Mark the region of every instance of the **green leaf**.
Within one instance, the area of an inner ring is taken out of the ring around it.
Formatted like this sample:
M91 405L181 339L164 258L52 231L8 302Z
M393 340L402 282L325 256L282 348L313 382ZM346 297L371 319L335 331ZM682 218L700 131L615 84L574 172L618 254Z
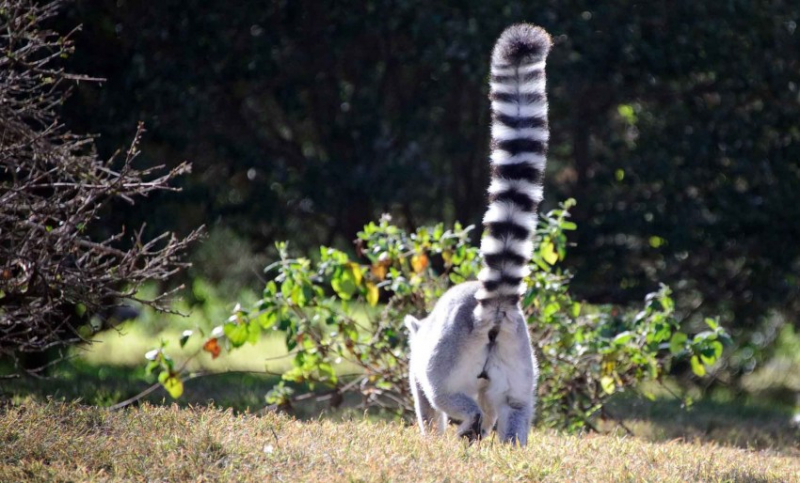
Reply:
M334 273L331 281L331 285L333 289L342 300L349 300L356 291L357 285L353 269L339 267Z
M159 360L153 360L149 361L145 369L145 373L148 375L152 374L155 370L159 368L161 365Z
M688 340L688 336L682 332L675 332L670 339L669 348L672 355L676 355L683 351Z
M254 345L259 341L260 337L261 325L257 320L252 320L248 325L248 335L247 342L252 345Z
M454 284L459 284L465 281L464 277L456 273L450 273L449 277L450 281Z
M721 342L717 341L712 341L711 345L714 351L714 356L715 360L718 360L722 355L723 349L723 345Z
M653 335L652 340L656 342L660 342L665 341L670 338L672 332L672 328L668 323L661 320L655 324L655 332ZM663 319L663 317L659 314L654 314L653 319Z
M239 347L248 341L249 336L248 331L248 326L244 324L232 323L226 323L224 326L224 333L234 347Z
M292 291L291 298L292 303L293 303L299 307L304 307L309 299L306 296L307 293L303 286L296 285Z
M260 324L262 328L266 330L271 328L278 322L278 315L274 310L263 314L259 317L257 319Z
M291 298L294 287L294 282L290 279L286 279L281 285L281 293L284 299L288 300Z
M569 231L575 230L577 229L577 225L573 222L567 221L562 221L561 226L562 230Z
M336 373L334 369L328 362L323 362L318 365L318 369L320 373L326 375L332 384L336 384L337 380Z
M180 347L183 348L187 342L190 337L192 336L193 332L192 330L184 330L179 340Z
M634 337L634 333L630 331L624 331L616 336L613 340L613 345L623 345L630 341Z
M723 347L721 342L714 340L712 341L706 341L700 353L700 359L705 365L709 365L713 364L718 360L722 353Z
M620 104L617 109L620 116L624 119L626 123L631 124L631 125L636 124L637 118L635 111L633 106L628 104Z
M552 302L545 307L543 311L543 316L545 319L549 318L560 310L560 305L556 302Z
M558 255L555 251L553 243L548 239L542 243L540 249L540 253L542 257L548 264L553 265L558 261Z
M706 375L706 370L700 361L697 355L693 355L691 359L691 364L692 370L697 377L702 377Z
M711 331L704 331L695 335L693 339L693 344L700 344L708 340L712 340L716 339L716 334Z

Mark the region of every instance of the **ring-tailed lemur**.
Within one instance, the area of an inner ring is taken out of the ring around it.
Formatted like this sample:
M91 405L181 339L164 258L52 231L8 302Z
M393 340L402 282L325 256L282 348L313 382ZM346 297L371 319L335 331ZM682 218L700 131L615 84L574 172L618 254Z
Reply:
M484 266L476 281L463 283L452 288L437 302L432 312L422 321L408 315L404 321L410 332L410 381L420 428L423 433L430 429L444 430L448 416L461 421L457 434L472 440L485 436L495 425L502 440L525 445L532 418L538 371L520 301L526 289L524 280L532 252L538 205L542 199L542 185L548 139L547 106L544 69L551 43L550 36L540 27L522 24L507 28L497 41L491 59L491 94L492 125L491 182L488 190L490 203L483 220L486 231L481 244Z

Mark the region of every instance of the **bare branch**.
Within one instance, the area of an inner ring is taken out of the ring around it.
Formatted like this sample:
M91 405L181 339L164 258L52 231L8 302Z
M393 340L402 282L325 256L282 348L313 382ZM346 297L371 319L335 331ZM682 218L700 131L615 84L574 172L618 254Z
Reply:
M43 22L58 14L60 0L43 3L30 0L1 0L0 19L0 355L13 357L86 341L86 327L91 317L108 313L123 299L135 300L162 310L171 291L149 300L136 297L137 289L146 281L164 281L189 265L180 259L187 246L202 235L198 229L182 239L169 232L147 240L142 229L134 230L130 241L121 226L117 234L98 240L93 234L103 208L118 199L131 203L154 192L180 190L170 185L174 178L191 170L186 161L166 172L163 166L137 168L136 163L144 127L140 124L128 148L109 159L101 160L94 149L94 136L71 133L60 121L57 112L74 84L85 81L98 82L102 79L67 72L62 63L73 51L72 32L63 36L43 28ZM46 365L33 368L35 374L46 369Z

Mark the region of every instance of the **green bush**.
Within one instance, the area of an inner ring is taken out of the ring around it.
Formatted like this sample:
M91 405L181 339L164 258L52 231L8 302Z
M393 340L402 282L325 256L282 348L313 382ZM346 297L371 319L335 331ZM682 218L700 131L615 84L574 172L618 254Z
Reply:
M356 258L336 249L321 247L318 261L291 257L286 242L277 245L281 259L265 269L272 278L266 285L261 299L249 310L238 305L227 322L213 332L205 347L210 352L235 348L258 339L262 330L278 330L285 333L285 343L293 358L293 367L282 375L283 381L267 395L267 403L287 408L299 397L286 381L315 392L321 386L334 405L340 403L345 392L361 393L364 407L380 407L402 412L412 409L407 379L407 338L401 322L405 314L425 315L448 287L474 277L481 266L479 250L469 244L470 227L455 226L446 230L442 224L408 233L393 225L388 216L368 225L357 235ZM641 386L641 382L659 380L678 357L688 359L695 374L700 377L720 357L727 334L714 319L705 319L709 330L691 336L680 330L668 286L648 295L642 307L635 310L611 306L592 306L573 300L568 292L571 275L559 267L568 249L566 231L577 228L569 219L570 200L540 218L537 248L531 264L532 271L523 304L540 362L539 419L543 425L575 430L593 426L591 421L612 394ZM159 380L175 395L182 376L162 348L150 353L150 371L160 371ZM345 378L336 367L345 360L361 370Z

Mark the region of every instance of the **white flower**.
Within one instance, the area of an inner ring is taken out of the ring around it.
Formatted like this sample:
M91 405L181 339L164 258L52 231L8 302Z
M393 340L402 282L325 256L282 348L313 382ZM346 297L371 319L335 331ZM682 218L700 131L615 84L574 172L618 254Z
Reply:
M146 359L152 361L156 360L160 352L160 349L155 349L146 353L145 356Z
M223 326L218 326L213 329L211 333L211 337L218 338L220 338L224 336L224 331Z

